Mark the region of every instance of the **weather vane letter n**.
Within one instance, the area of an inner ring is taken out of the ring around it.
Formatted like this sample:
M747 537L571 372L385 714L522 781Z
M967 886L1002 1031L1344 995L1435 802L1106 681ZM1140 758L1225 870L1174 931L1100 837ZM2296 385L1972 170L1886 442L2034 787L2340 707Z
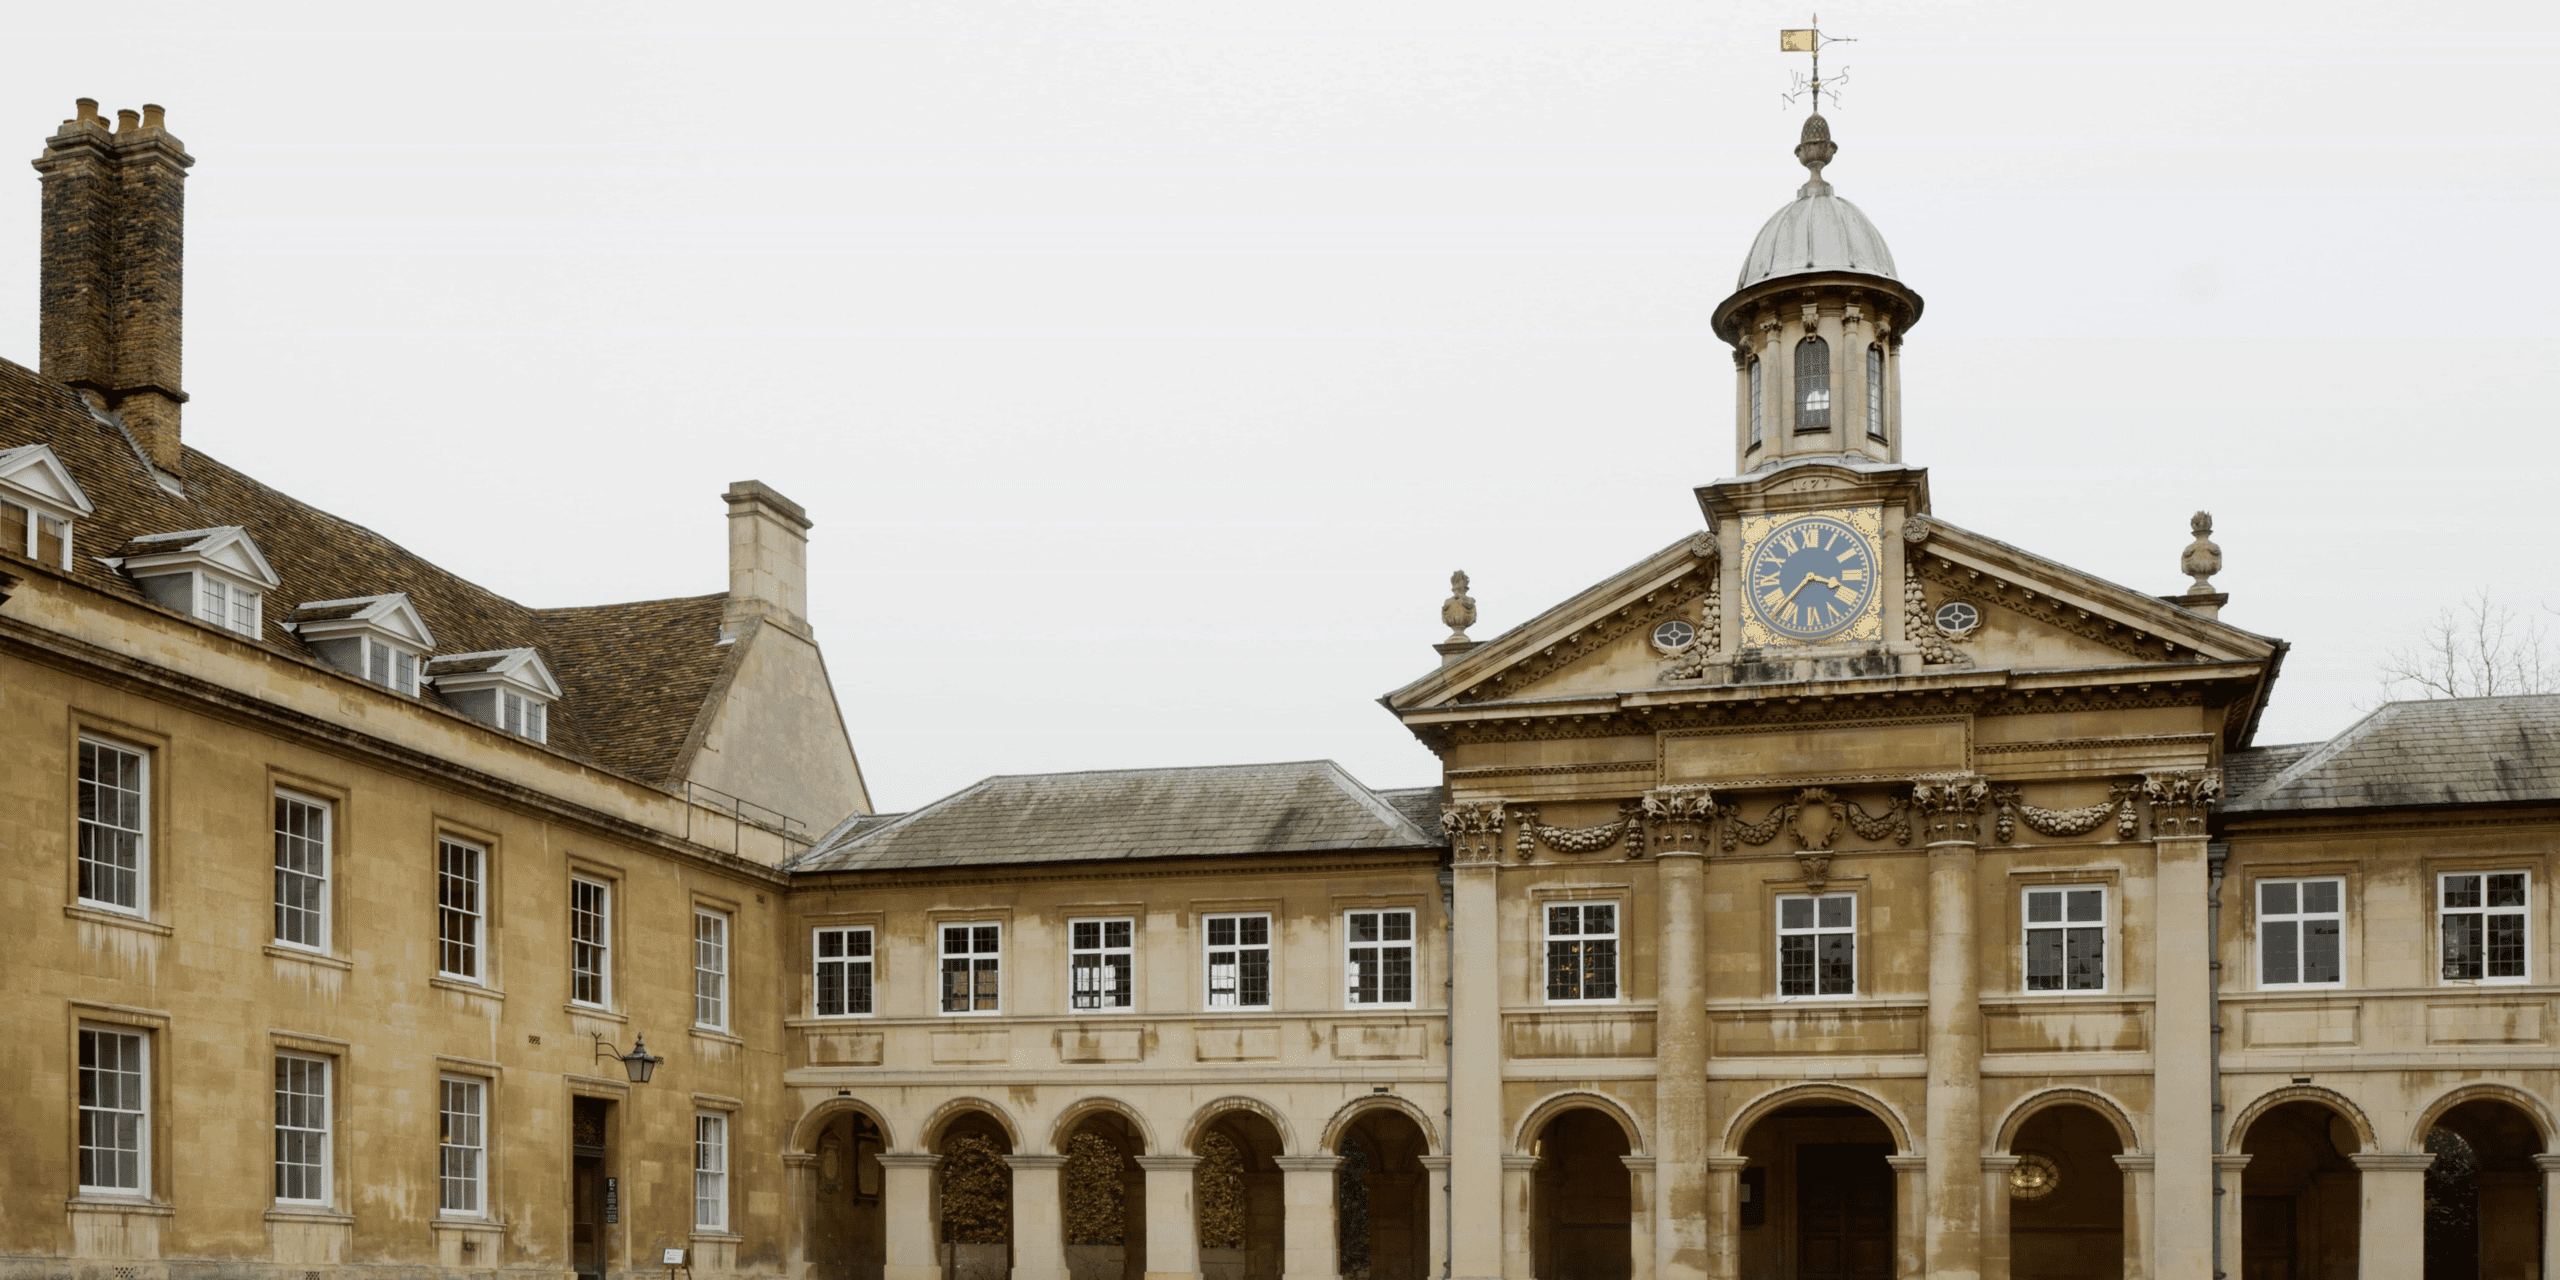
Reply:
M1819 30L1817 14L1813 19L1814 25L1803 29L1782 29L1780 33L1781 52L1804 52L1812 55L1810 75L1797 74L1792 88L1782 98L1783 103L1791 106L1797 98L1810 94L1813 112L1819 115L1823 92L1829 88L1837 104L1839 85L1847 79L1847 68L1826 80L1820 72L1820 53L1823 46L1833 43L1854 42L1852 38L1829 37Z

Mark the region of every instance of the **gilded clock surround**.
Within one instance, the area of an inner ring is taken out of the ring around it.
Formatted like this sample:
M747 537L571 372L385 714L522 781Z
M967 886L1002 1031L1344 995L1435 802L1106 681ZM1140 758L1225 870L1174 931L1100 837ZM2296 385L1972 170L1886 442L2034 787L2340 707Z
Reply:
M1743 607L1739 611L1742 644L1759 647L1883 641L1883 508L1866 506L1742 516L1740 522L1742 553L1738 567L1745 584ZM1845 526L1857 538L1862 557L1863 588L1847 615L1816 630L1790 634L1763 612L1769 607L1760 577L1763 558L1773 542L1808 526L1825 528Z

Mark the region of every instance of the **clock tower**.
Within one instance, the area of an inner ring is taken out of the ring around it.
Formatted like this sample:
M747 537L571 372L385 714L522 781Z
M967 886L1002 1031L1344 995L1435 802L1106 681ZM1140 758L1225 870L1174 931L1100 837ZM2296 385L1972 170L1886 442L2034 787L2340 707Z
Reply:
M1714 310L1714 329L1732 346L1736 371L1736 476L1699 488L1698 496L1721 550L1722 594L1736 623L1725 643L1730 656L1779 678L1887 672L1921 664L1928 632L1905 617L1902 534L1927 507L1926 471L1903 464L1898 377L1902 336L1920 317L1923 299L1900 280L1884 239L1858 207L1837 195L1822 173L1839 151L1819 113L1807 118L1795 153L1809 179L1755 237L1733 293Z

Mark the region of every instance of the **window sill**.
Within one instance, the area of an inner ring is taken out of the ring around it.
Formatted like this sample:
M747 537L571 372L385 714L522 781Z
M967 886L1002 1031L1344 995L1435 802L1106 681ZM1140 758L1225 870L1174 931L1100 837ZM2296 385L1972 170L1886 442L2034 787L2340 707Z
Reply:
M744 1047L745 1041L741 1037L719 1029L696 1026L687 1029L693 1038L711 1041L739 1047Z
M174 1217L174 1206L146 1198L126 1198L94 1193L87 1193L65 1199L66 1209L76 1213L103 1213L108 1212L166 1217Z
M275 958L303 962L344 971L352 971L352 961L326 953L270 943L262 947L263 954Z
M697 1229L688 1236L690 1240L700 1243L743 1243L745 1236L714 1231L705 1231Z
M481 1231L500 1232L505 1230L506 1222L493 1218L478 1218L454 1216L439 1216L429 1220L430 1231Z
M174 930L171 926L153 921L143 916L113 909L66 903L62 909L65 917L74 920L130 929L163 937L173 936Z
M783 1019L787 1029L822 1028L875 1020L881 1015L874 1012L868 1013L830 1015L824 1014L797 1015Z
M563 1006L565 1012L575 1016L609 1021L617 1023L628 1023L628 1015L600 1006L569 1002Z
M356 1221L353 1214L322 1206L293 1206L279 1205L270 1207L263 1215L263 1220L270 1222L291 1222L340 1225L351 1225Z
M428 979L431 987L503 1002L505 996L503 992L470 980L439 975Z

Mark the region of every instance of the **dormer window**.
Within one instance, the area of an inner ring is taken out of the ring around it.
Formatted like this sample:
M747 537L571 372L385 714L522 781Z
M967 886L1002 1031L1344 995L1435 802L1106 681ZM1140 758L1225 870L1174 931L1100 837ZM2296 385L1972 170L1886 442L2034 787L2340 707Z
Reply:
M284 626L298 634L317 657L345 672L409 697L417 695L423 655L432 651L437 642L406 592L312 602L297 606Z
M48 445L35 444L0 451L0 547L66 573L73 568L73 520L93 513L94 507Z
M279 581L248 533L237 525L152 535L131 539L109 563L123 569L157 604L252 638L261 635L263 598Z
M535 649L519 648L472 653L436 656L427 662L427 675L447 701L466 714L502 730L538 743L548 741L548 706L560 698L562 690Z

